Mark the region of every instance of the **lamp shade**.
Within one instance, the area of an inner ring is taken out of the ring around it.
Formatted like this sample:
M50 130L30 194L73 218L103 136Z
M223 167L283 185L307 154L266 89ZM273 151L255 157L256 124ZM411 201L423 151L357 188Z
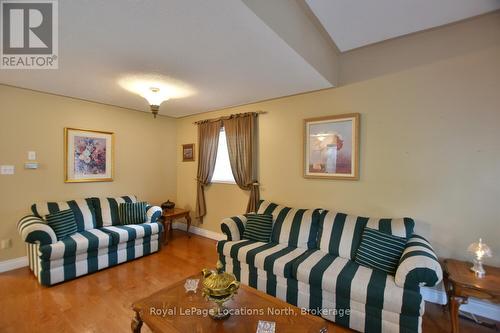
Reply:
M487 244L483 243L481 238L478 240L480 241L470 244L467 250L474 255L477 259L481 259L492 256L492 252L490 248Z
M169 99L169 96L164 93L158 88L152 87L149 89L144 91L141 95L147 100L150 105L156 105L158 106L163 102Z

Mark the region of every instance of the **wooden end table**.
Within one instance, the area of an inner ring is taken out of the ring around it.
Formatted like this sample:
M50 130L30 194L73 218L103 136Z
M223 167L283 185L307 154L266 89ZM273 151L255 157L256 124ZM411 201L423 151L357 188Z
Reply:
M233 299L224 304L233 312L229 318L222 320L215 320L207 315L207 310L215 306L214 304L206 300L202 295L201 287L202 277L200 273L189 278L200 280L196 293L192 292L186 293L184 286L185 279L157 292L150 296L136 302L131 306L135 314L131 324L132 332L139 333L144 322L154 333L167 332L196 332L200 333L227 332L255 333L259 320L276 322L276 332L292 332L315 333L326 332L328 324L325 319L304 313L298 308L279 299L242 284Z
M175 220L184 218L187 223L187 229L186 231L190 238L189 230L191 223L190 211L185 209L177 208L172 209L164 209L160 221L163 225L165 230L163 237L163 243L167 245L168 241L167 232L170 236L172 232L172 224Z
M500 267L484 266L487 274L482 278L477 278L470 268L472 264L467 262L451 259L446 259L443 261L444 271L444 282L448 298L448 302L450 310L452 333L459 333L458 317L460 304L467 304L469 297L487 300L496 303L500 302Z

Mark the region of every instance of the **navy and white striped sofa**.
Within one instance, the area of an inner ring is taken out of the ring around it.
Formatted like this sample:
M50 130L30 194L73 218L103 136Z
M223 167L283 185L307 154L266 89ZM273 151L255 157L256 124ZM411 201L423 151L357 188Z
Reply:
M159 250L161 245L160 235L163 230L162 224L158 222L162 212L161 208L156 206L147 206L147 219L146 223L134 225L121 225L118 216L118 205L123 202L136 202L137 198L132 195L112 198L91 198L58 202L34 203L31 208L32 215L25 216L18 223L18 231L26 244L30 268L38 279L40 284L48 286L109 267L155 252ZM78 232L70 236L58 241L53 230L44 219L44 215L71 208L76 218Z
M219 241L216 248L227 272L233 272L239 281L343 326L362 332L420 332L424 305L420 290L421 286L434 286L442 280L442 271L432 247L423 237L413 234L414 222L411 218L397 219L366 218L318 209L296 209L261 200L257 213L273 214L273 229L270 244L242 239L247 217L242 215L224 219L220 228L227 236L227 240ZM408 239L395 276L359 265L354 260L365 226Z

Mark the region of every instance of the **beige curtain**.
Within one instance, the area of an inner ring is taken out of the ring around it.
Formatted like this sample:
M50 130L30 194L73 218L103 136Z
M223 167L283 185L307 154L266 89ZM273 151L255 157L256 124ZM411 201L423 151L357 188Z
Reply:
M220 130L222 125L220 120L213 122L209 121L198 123L198 144L199 150L197 180L197 195L195 216L202 224L203 218L206 214L206 208L204 191L204 187L210 183L213 175L216 161Z
M246 211L247 213L256 211L258 203L260 199L259 186L257 178L257 146L256 142L257 138L257 113L247 113L245 114L238 114L223 120L223 124L226 134L227 143L231 167L234 178L239 187L244 190L250 191L250 196Z

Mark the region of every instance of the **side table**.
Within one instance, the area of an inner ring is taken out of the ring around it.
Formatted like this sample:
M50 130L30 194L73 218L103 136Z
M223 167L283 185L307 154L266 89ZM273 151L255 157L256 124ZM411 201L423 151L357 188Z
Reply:
M186 231L190 238L189 230L191 223L190 211L185 209L177 208L172 209L163 209L162 216L160 220L164 227L163 243L167 245L168 241L167 232L170 236L172 232L172 224L175 220L185 218L187 225L187 229Z
M487 300L496 303L500 303L500 267L485 266L486 274L483 278L477 278L470 268L472 264L467 262L451 259L446 259L443 261L444 271L444 282L447 294L450 311L452 331L454 333L459 333L458 316L460 304L466 304L469 297Z

